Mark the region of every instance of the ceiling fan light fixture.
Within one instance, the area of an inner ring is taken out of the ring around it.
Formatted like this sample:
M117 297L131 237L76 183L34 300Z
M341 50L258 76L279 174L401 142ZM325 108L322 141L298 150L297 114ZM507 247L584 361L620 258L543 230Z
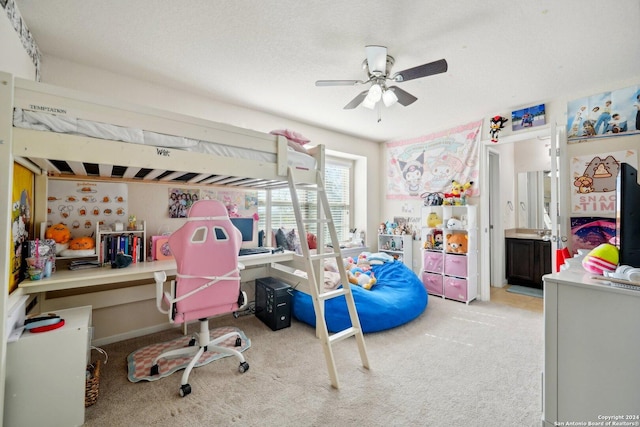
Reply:
M369 90L367 97L368 98L375 103L379 101L381 101L380 100L382 96L382 89L380 85L376 83L377 84L373 84Z
M363 101L361 105L366 108L369 109L373 110L374 109L376 104L377 104L377 101L373 101L368 95Z
M398 97L397 97L392 89L386 89L382 95L382 99L386 107L389 107L393 105L398 101Z

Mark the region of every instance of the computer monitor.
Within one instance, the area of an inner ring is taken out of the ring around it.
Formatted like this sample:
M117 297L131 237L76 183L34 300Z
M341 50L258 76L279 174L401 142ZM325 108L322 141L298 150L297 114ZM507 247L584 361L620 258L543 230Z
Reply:
M231 221L236 228L241 232L243 244L245 242L254 242L254 219L251 217L247 218L230 218Z

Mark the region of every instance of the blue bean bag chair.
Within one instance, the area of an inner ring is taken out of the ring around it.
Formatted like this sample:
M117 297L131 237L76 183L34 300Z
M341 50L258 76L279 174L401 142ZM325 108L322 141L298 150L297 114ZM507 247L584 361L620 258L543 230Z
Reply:
M351 287L363 332L368 333L380 331L396 327L406 323L418 317L427 307L428 296L422 282L417 275L401 262L396 261L371 266L376 278L376 284L370 290L366 290L359 286L353 285ZM349 328L351 324L344 295L325 302L326 323L329 331L333 333ZM316 318L312 300L310 295L294 290L293 301L293 316L298 320L315 327Z

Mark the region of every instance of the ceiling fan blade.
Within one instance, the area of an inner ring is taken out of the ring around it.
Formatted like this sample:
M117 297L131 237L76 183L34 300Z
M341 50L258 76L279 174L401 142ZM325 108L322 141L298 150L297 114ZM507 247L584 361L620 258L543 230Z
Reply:
M395 73L391 79L397 82L401 82L432 75L446 72L448 69L448 65L445 59L440 60L425 64L402 71Z
M347 104L343 109L353 109L360 105L364 100L368 94L368 90L366 90L357 95L354 99Z
M386 75L387 52L387 48L383 46L370 45L365 47L366 51L367 64L369 69L369 73L375 75Z
M319 80L314 84L317 86L353 86L364 83L363 81L357 80Z
M398 103L399 103L404 106L407 106L411 104L417 100L418 98L412 95L400 88L396 86L392 86L387 89L388 90L392 90L398 99Z

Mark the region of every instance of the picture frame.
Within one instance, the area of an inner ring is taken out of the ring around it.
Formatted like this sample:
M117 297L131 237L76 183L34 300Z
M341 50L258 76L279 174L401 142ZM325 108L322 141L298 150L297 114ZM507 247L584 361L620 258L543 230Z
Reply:
M545 115L545 104L541 104L529 107L518 110L512 112L511 122L512 122L512 131L519 131L525 129L541 126L546 124Z

